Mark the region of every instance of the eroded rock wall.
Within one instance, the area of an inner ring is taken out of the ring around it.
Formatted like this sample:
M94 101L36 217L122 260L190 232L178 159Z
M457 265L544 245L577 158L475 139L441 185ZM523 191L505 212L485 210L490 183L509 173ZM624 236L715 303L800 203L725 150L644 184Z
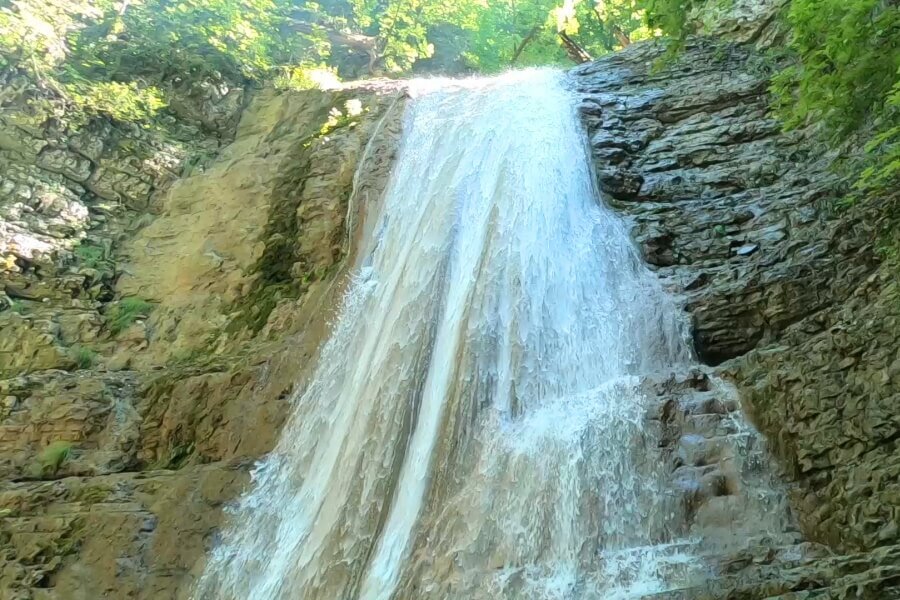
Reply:
M207 121L171 116L151 125L116 122L110 119L87 115L47 94L25 76L5 71L0 77L5 91L0 119L0 333L0 376L57 368L67 369L90 360L95 352L87 348L99 342L103 336L106 303L113 300L117 273L112 260L121 239L142 226L154 211L153 198L183 175L200 169L230 140L245 100L243 89L211 89L181 99L182 106L218 117Z
M0 335L6 351L0 369L0 564L0 597L14 599L180 598L186 595L221 522L221 509L244 489L253 460L272 449L288 409L287 396L313 357L342 291L344 268L352 251L347 220L383 189L401 128L403 90L385 84L327 92L258 92L228 135L219 136L197 168L170 168L162 181L148 179L139 196L105 200L85 184L107 164L101 156L73 180L73 172L55 173L35 162L46 152L68 156L60 165L88 160L66 140L14 160L37 181L59 181L59 195L45 206L6 197L3 205L27 216L4 221L17 235L5 249L14 258L3 276L11 300L0 314ZM76 244L83 239L105 250L89 268ZM57 206L85 216L76 229L61 229ZM52 241L46 253L25 252L43 238ZM143 164L130 153L124 161L136 174ZM189 148L207 148L199 133ZM107 148L106 136L93 146ZM121 141L120 154L133 147Z
M771 66L753 45L695 38L678 59L659 68L662 48L644 44L573 70L573 82L584 98L581 108L597 168L598 182L608 202L633 220L635 237L646 259L691 313L698 356L736 384L748 413L767 436L792 488L793 507L807 539L828 544L835 553L863 552L855 557L777 567L756 575L768 583L748 582L746 574L717 582L705 597L762 598L808 588L828 598L897 598L900 567L897 562L900 455L896 448L900 430L895 408L900 400L900 300L894 268L879 261L875 220L862 208L834 211L841 190L830 166L835 157L806 130L785 133L770 115L768 89ZM766 549L747 564L766 564Z

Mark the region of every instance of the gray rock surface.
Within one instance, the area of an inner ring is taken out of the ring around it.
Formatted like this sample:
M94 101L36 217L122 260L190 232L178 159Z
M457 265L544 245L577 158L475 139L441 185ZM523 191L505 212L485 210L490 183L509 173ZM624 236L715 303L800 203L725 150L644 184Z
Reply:
M784 133L769 113L768 80L770 69L751 44L738 45L703 39L691 41L677 60L657 69L663 49L647 43L572 70L573 85L583 96L581 107L605 200L633 220L635 238L647 261L683 302L692 319L697 355L737 385L746 411L766 435L792 489L792 505L806 539L828 545L830 558L764 543L747 556L747 563L731 575L726 568L707 590L693 590L671 598L900 598L897 586L900 503L900 421L896 410L900 396L900 296L895 270L877 259L875 220L865 207L834 211L841 190L830 166L834 157L805 130ZM689 461L704 449L682 444L677 449Z

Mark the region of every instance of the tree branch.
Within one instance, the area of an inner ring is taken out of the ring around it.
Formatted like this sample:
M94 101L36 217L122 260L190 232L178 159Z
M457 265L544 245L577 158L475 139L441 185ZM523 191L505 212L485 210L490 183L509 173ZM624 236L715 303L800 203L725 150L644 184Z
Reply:
M513 56L510 61L511 66L515 64L529 43L531 43L540 31L540 26L536 24L522 40L514 50Z
M559 31L559 35L568 56L574 63L581 64L593 60L590 54L576 42L564 31Z

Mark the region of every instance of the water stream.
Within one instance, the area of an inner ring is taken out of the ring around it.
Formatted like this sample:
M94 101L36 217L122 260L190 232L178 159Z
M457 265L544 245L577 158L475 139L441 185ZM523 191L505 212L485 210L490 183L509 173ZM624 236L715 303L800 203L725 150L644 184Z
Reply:
M660 456L658 430L647 425L653 401L642 382L649 376L688 368L692 365L680 312L638 257L624 222L599 200L583 130L562 73L535 69L490 79L413 81L401 148L385 197L370 221L350 287L312 380L298 396L277 448L255 470L253 488L242 498L194 593L196 599L410 600L417 599L632 599L693 582L707 571L683 525L683 502L670 490L672 477Z

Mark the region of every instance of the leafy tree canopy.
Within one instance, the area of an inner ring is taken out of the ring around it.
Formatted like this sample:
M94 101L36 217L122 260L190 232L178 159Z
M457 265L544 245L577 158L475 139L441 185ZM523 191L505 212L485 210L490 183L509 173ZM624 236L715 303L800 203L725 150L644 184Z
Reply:
M46 87L92 111L130 120L151 115L165 104L168 90L181 81L203 79L237 82L272 80L288 86L313 86L326 74L348 78L382 75L398 76L413 71L449 72L496 71L517 65L565 63L575 48L597 56L650 35L639 0L0 0L0 68L27 71Z
M857 186L862 190L877 191L900 184L900 4L886 0L793 0L786 15L793 32L791 45L796 61L776 78L773 88L779 100L779 110L789 127L809 123L818 124L821 131L835 143L858 131L868 139L867 154L862 160L865 166Z
M92 112L127 120L145 120L166 105L172 88L189 81L240 83L271 81L283 86L308 87L334 77L400 76L413 72L494 72L513 66L565 63L607 53L639 39L665 34L679 46L705 8L731 0L0 0L0 73L26 72L45 89ZM835 141L855 132L866 131L868 151L860 187L883 189L900 181L900 8L895 0L790 0L783 18L791 28L792 65L777 76L773 87L781 115L789 126L814 123Z

